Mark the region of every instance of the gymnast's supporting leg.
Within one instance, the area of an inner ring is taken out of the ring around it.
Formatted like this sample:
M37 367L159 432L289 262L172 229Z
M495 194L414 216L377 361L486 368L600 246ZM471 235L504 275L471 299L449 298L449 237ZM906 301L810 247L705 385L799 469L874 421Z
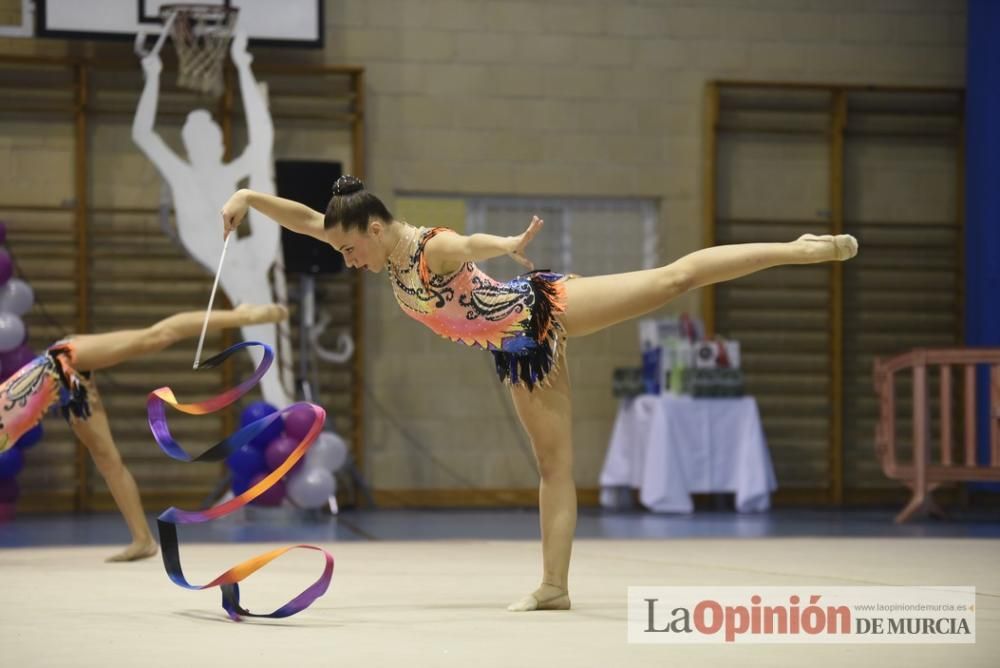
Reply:
M577 502L573 468L572 438L571 434L572 418L569 375L567 361L563 356L557 368L548 376L551 386L537 387L532 392L522 385L510 388L513 402L522 424L529 435L540 475L539 502L542 541L543 573L540 586L531 594L508 606L509 611L527 611L549 609L569 609L568 573L577 516Z
M726 245L699 250L661 268L615 275L574 279L566 282L566 308L561 318L569 337L586 335L657 309L685 291L744 276L770 267L846 260L857 254L857 241L849 235L827 236L804 235L793 242ZM568 368L564 357L550 378L552 386L530 392L524 387L512 387L512 397L519 416L532 441L541 478L539 502L543 544L543 582L536 591L508 608L513 611L569 608L568 571L576 519L576 494L572 471L571 412Z
M656 310L686 291L745 276L767 268L786 265L848 260L857 253L857 241L850 235L824 236L804 235L795 241L783 243L752 243L716 246L699 250L683 257L668 265L654 269L611 275L578 278L566 282L567 306L562 318L568 337L583 336Z
M91 414L87 417L71 416L71 428L88 449L123 515L132 537L132 543L122 552L111 557L108 561L128 561L146 558L156 554L157 546L147 524L135 480L123 463L112 436L107 415L95 383L78 377L78 381L85 385ZM204 316L204 311L192 311L173 315L147 328L96 334L85 334L72 337L72 354L71 365L77 373L110 367L143 355L160 351L185 338L192 338L200 333ZM278 321L287 317L287 308L273 304L257 306L244 305L232 310L211 312L208 329L213 331L253 324Z
M83 381L87 388L87 397L91 415L85 419L72 416L70 423L75 434L86 446L125 520L133 541L124 551L110 557L106 561L132 561L154 556L157 552L157 544L151 533L145 517L137 485L132 475L124 465L112 437L107 416L95 382L91 380Z
M173 315L143 329L123 330L108 333L76 335L72 338L75 356L74 367L80 371L89 371L109 367L140 356L160 351L183 339L196 337L200 334L205 311L190 311ZM247 325L276 322L287 318L287 308L276 304L260 305L242 305L232 310L212 311L207 330L214 331L243 327Z

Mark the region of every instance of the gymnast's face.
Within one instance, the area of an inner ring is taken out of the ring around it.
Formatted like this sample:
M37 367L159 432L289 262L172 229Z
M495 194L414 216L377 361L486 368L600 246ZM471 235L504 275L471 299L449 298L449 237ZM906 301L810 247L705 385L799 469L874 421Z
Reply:
M383 234L386 226L379 220L372 220L369 225L368 230L364 232L354 229L345 231L343 227L337 225L325 230L326 240L332 247L343 255L345 263L348 267L359 269L365 269L375 273L380 273L385 266L387 254L383 247Z

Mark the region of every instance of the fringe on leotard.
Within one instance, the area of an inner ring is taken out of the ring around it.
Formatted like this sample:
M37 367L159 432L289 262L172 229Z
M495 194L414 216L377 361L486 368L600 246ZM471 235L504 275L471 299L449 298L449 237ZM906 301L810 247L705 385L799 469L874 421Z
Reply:
M525 385L531 392L535 387L548 385L548 377L551 371L558 366L560 355L565 344L563 328L557 316L563 312L565 303L565 276L545 271L535 271L528 276L534 297L530 319L526 327L525 333L532 343L523 350L516 352L492 350L497 374L501 381L510 386Z
M86 373L81 376L73 367L76 361L76 354L72 341L60 341L48 348L46 352L53 362L62 386L63 396L59 406L64 419L69 420L71 415L79 419L86 419L90 417L92 412L88 399L88 390L80 378L90 376Z

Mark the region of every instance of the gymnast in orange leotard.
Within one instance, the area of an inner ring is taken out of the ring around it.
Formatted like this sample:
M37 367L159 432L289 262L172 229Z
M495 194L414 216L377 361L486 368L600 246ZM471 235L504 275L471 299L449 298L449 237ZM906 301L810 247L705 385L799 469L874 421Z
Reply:
M504 282L493 279L471 262L466 262L447 274L434 274L428 267L425 249L427 243L441 233L455 234L450 229L440 227L431 229L415 228L400 241L400 246L387 261L388 273L395 298L404 312L443 337L475 347L487 349L493 354L499 378L510 386L522 384L532 390L536 384L546 384L546 376L558 363L564 341L563 330L558 316L564 309L566 276L549 272L535 272Z
M659 268L613 275L576 278L538 271L502 283L477 268L476 261L507 255L530 270L534 268L523 252L544 223L535 216L523 234L507 237L484 234L463 235L437 228L423 229L395 220L384 204L357 179L347 175L337 180L325 214L288 200L247 190L237 191L222 208L224 234L234 231L251 206L290 230L325 241L342 253L348 266L378 272L386 268L396 299L403 311L442 336L492 352L499 377L509 386L516 411L532 442L540 476L539 504L542 533L543 572L539 588L508 606L513 611L569 608L568 573L576 516L576 493L572 467L571 412L566 342L656 310L687 290L744 276L774 266L848 260L857 253L857 241L849 235L805 235L787 243L750 243L705 248Z

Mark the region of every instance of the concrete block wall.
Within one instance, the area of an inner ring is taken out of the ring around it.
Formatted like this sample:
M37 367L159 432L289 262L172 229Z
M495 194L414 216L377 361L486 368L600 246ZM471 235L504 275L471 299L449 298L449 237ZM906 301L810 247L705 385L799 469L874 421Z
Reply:
M961 86L964 79L965 3L958 0L428 0L334 0L326 5L326 48L322 54L263 53L256 56L365 65L367 75L367 181L393 207L397 193L647 197L660 201L660 257L667 261L700 246L703 93L706 80L726 79ZM418 450L369 402L367 440L371 476L377 488L531 487L536 483L529 462L514 440L522 437L490 374L490 358L436 338L398 312L383 275L367 278L368 384L388 411L428 451L454 471L449 474ZM623 325L571 344L575 407L576 473L580 486L595 487L615 409L610 393L611 368L636 362L635 326ZM0 141L0 150L7 154L0 193L8 192L12 164L31 165L30 174L18 169L19 193L42 192L51 186L51 170L36 161L48 159L66 168L57 157L26 158L31 145L9 137ZM85 48L53 41L0 39L2 53L56 53ZM698 311L699 296L690 294L667 309ZM19 15L18 0L0 0L0 18ZM298 142L295 157L312 157L308 142Z

